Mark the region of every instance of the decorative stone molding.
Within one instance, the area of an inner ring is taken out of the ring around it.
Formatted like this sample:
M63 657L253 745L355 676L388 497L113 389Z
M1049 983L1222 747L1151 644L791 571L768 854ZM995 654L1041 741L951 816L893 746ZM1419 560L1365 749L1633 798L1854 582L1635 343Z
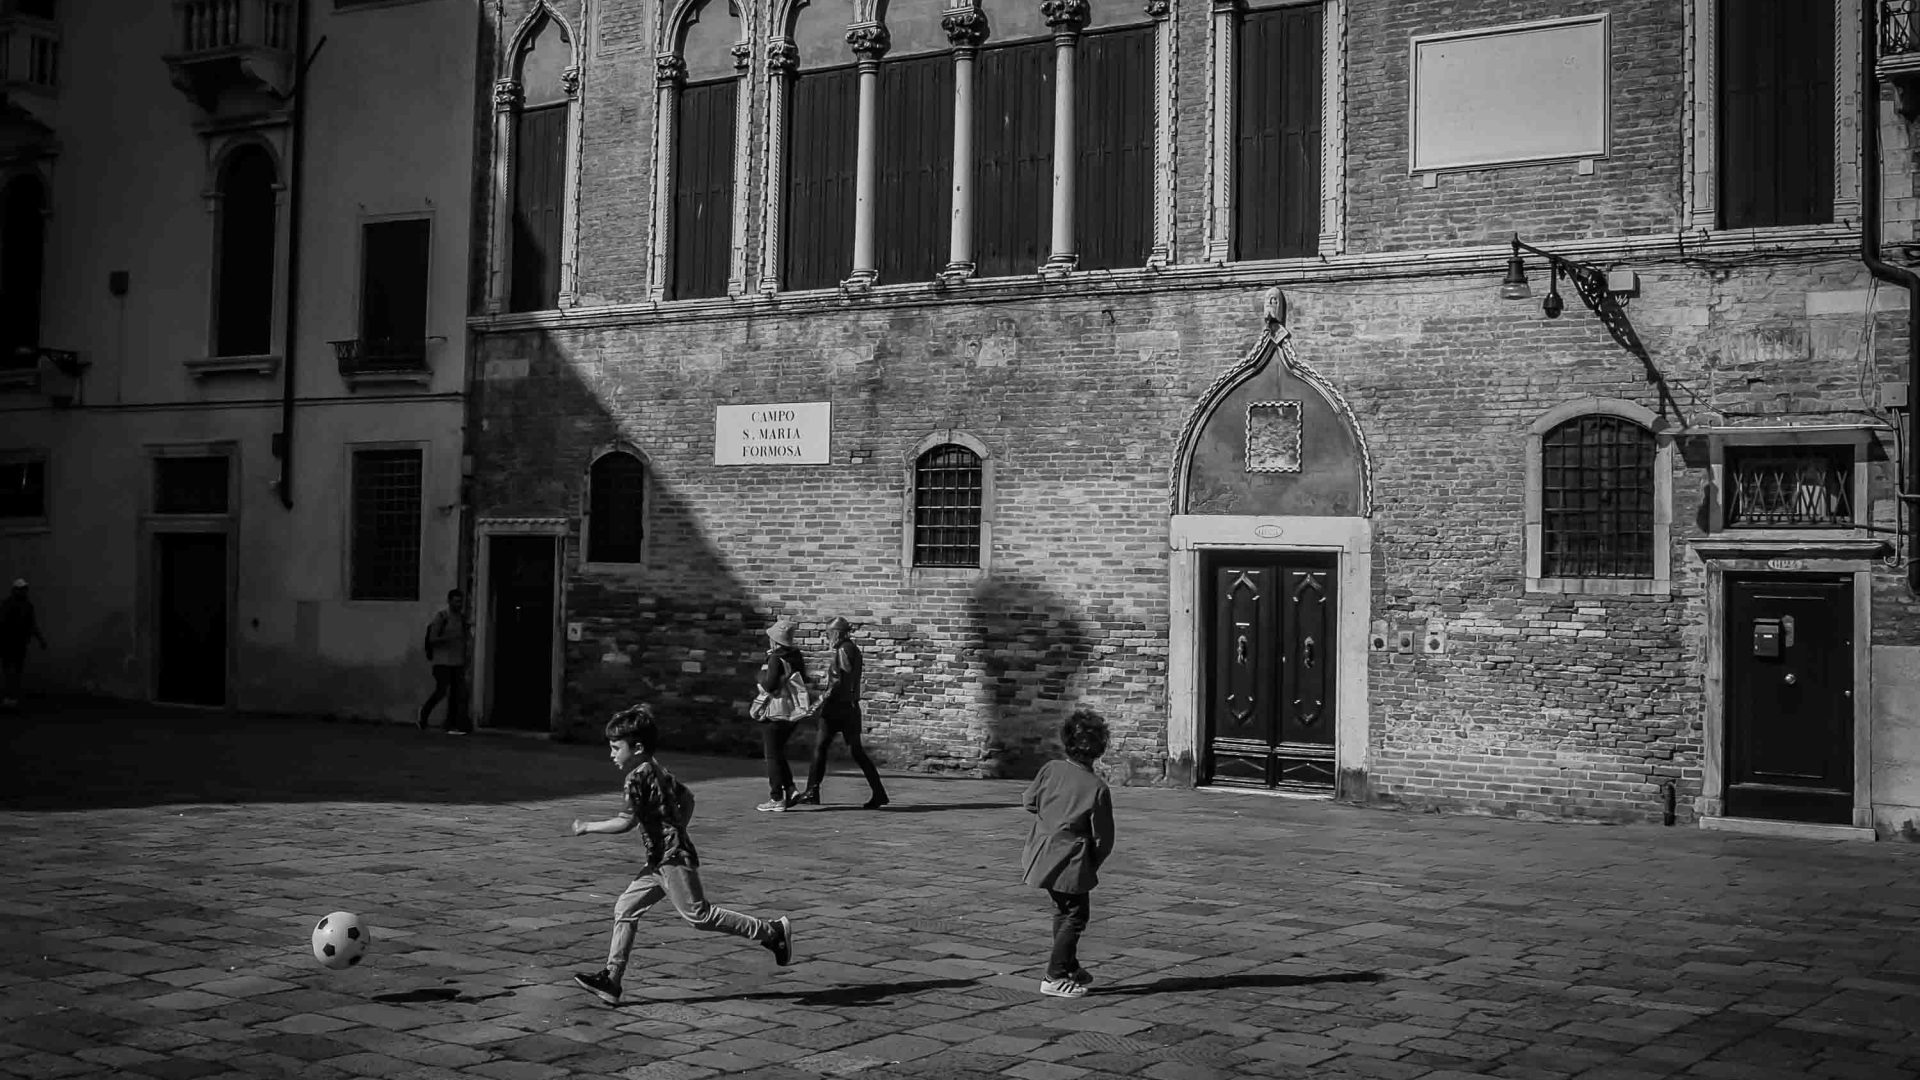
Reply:
M986 15L977 9L950 13L942 17L941 25L951 45L957 50L978 48L987 38L989 27Z
M1042 0L1041 11L1044 21L1056 34L1067 33L1076 33L1088 23L1090 12L1089 0Z
M890 33L884 25L875 23L854 26L847 31L846 40L852 52L864 62L877 63L891 47Z
M1146 0L1144 11L1152 19L1163 19L1169 16L1171 7L1171 0Z
M770 74L788 74L797 70L798 60L798 51L791 39L778 38L768 42L766 50L766 63Z
M737 71L744 73L750 69L753 49L751 41L740 41L731 46L730 51L734 59L734 64Z
M561 72L561 83L564 94L570 99L577 98L580 88L582 74L580 68L576 66L570 66Z
M510 110L519 106L523 97L522 85L516 78L498 79L494 85L493 100L496 110Z
M656 83L662 86L677 85L686 79L686 65L682 56L669 54L656 57Z

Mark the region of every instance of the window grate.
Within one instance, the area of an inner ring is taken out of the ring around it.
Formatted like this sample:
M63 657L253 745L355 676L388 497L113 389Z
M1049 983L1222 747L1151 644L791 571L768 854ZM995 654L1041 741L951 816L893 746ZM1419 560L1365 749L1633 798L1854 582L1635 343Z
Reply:
M1649 431L1630 421L1607 414L1578 417L1551 430L1542 443L1542 576L1562 578L1648 578L1654 575L1654 483L1655 439Z
M154 459L154 512L158 514L226 514L229 508L229 460L225 455L160 457Z
M358 600L413 600L418 598L421 518L422 452L417 449L355 451L353 458L353 512L350 598Z
M589 481L588 561L607 563L639 563L642 553L645 467L636 457L623 451L603 455L591 467Z
M1851 448L1842 446L1806 447L1728 448L1725 520L1729 528L1842 527L1855 523L1851 493L1853 457Z
M917 460L915 475L914 565L932 567L979 567L983 494L981 458L965 447L948 443L929 450Z
M0 462L0 519L37 519L46 517L45 484L45 462L40 460Z

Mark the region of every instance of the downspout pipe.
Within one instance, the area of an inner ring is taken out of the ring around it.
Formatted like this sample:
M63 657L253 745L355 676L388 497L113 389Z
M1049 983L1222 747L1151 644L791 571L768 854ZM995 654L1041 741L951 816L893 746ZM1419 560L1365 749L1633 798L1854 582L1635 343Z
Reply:
M283 509L294 507L293 482L295 406L299 350L299 333L302 214L304 187L300 171L304 135L307 73L325 38L308 54L310 0L296 0L295 55L298 65L293 84L287 159L288 220L285 337L280 431L277 439L280 467L276 489Z
M1920 511L1920 438L1920 410L1914 409L1916 392L1920 392L1920 273L1884 261L1880 249L1881 207L1881 169L1879 127L1880 97L1877 73L1879 3L1862 4L1861 123L1862 164L1860 185L1862 209L1861 258L1875 278L1907 289L1909 297L1907 344L1908 430L1904 448L1898 498L1909 503L1908 511ZM1907 521L1907 577L1909 589L1920 594L1920 528L1911 512L1902 515Z

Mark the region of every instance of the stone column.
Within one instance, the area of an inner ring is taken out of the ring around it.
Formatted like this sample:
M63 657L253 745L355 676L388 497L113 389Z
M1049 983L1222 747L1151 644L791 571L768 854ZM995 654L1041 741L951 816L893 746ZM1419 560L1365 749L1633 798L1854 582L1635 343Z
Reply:
M753 46L751 40L744 40L731 46L737 76L735 122L735 140L732 169L731 230L727 295L736 298L744 293L748 266L748 232L749 214L748 201L752 93L751 73Z
M504 313L508 306L508 272L512 242L511 199L514 119L522 99L522 86L517 78L503 78L496 81L493 94L494 112L494 145L492 187L492 224L485 306L488 314Z
M1054 113L1052 215L1050 255L1040 272L1049 275L1064 275L1073 271L1077 258L1074 248L1075 182L1076 163L1074 155L1074 71L1079 31L1088 22L1089 0L1042 0L1042 13L1047 25L1052 28L1056 54Z
M791 78L797 67L797 48L790 38L776 37L767 43L766 54L767 100L768 104L766 150L763 166L761 253L759 288L762 293L775 293L781 286L782 239L784 198L784 164L786 104Z
M942 276L959 280L971 276L974 270L973 247L974 196L974 100L973 79L977 53L988 32L986 16L974 5L978 0L959 0L962 6L950 9L941 22L953 48L955 93L953 115L952 190L950 257Z
M1235 60L1235 40L1240 11L1240 0L1212 0L1213 56L1210 120L1212 144L1209 160L1210 211L1206 231L1206 259L1223 264L1229 259L1232 251L1233 157L1234 136L1233 79Z
M648 291L649 299L657 303L666 299L671 265L671 234L674 175L676 166L674 148L680 89L686 78L685 61L676 54L656 55L656 114L654 161L654 194L651 235Z
M890 46L890 36L884 25L875 22L855 25L847 33L848 44L858 58L858 132L855 189L855 206L852 273L844 287L859 289L869 288L877 276L874 240L875 206L877 182L877 113L878 71L881 59Z

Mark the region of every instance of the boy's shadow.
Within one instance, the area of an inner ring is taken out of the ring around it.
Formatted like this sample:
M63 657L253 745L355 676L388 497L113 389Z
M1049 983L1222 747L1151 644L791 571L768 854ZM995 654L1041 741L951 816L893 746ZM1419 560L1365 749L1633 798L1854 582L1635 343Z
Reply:
M902 805L895 802L873 812L887 814L910 813L925 813L958 810L984 810L1020 808L1021 804L1017 802L975 802L973 803L917 804ZM809 808L804 812L812 813L865 810L857 804L825 805Z
M883 1003L898 995L908 995L932 990L953 989L978 984L978 978L947 978L909 982L848 985L801 991L775 991L712 995L701 997L638 1000L622 1003L621 1008L630 1008L652 1004L688 1005L713 1002L755 1000L780 1000L802 1005L839 1006Z
M1368 971L1317 975L1241 974L1175 977L1157 980L1153 982L1090 989L1089 996L1132 995L1258 987L1289 987L1329 983L1377 983L1386 978L1381 973Z

